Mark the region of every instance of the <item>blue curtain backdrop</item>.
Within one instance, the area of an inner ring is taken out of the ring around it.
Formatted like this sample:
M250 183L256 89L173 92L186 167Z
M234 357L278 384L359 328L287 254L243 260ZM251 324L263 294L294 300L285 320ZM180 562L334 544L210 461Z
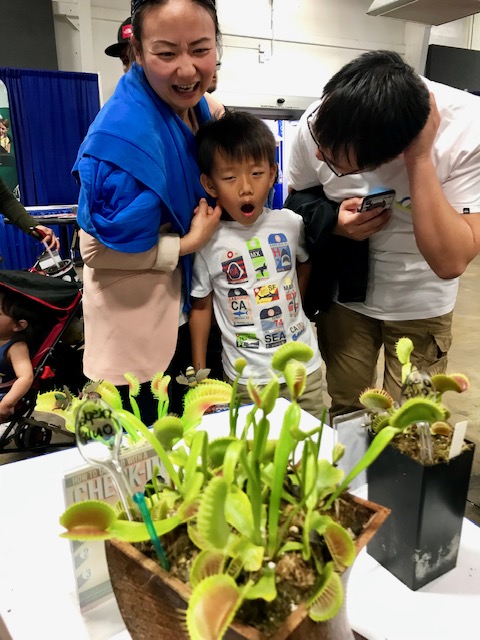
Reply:
M78 149L90 125L100 108L97 74L28 70L24 69L0 68L0 78L6 85L8 94L12 129L14 138L22 203L27 206L76 203L78 199L78 187L71 173Z

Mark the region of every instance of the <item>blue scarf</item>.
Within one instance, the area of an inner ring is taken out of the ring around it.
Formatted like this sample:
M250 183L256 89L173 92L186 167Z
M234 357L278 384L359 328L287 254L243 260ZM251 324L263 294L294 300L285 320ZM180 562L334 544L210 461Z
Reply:
M149 206L139 198L138 205L113 210L107 201L91 192L102 187L100 174L93 179L90 193L80 192L78 215L79 226L107 246L118 251L133 253L146 251L157 245L159 225L170 222L174 232L182 236L188 232L194 209L201 198L207 196L199 181L200 174L196 159L195 137L189 128L151 88L141 67L135 64L120 80L113 95L94 120L80 149L72 172L81 182L83 174L87 183L91 177L92 160L108 162L122 170L108 176L110 188L122 189L122 172L128 174L154 192L161 200L161 210ZM199 124L211 118L206 99L202 98L195 110ZM191 275L191 256L181 258L188 292ZM118 175L118 185L114 184Z

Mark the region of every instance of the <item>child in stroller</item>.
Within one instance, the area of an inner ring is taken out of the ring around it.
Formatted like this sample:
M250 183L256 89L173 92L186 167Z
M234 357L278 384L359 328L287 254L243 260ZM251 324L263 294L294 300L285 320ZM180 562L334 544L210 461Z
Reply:
M0 349L6 357L0 364L0 371L4 376L0 384L0 393L3 397L0 402L0 422L10 421L0 431L0 454L13 440L18 449L9 448L7 452L44 447L50 443L52 431L62 431L56 426L38 422L30 417L34 409L37 392L72 384L69 379L56 380L55 353L60 346L62 336L79 309L81 301L81 294L77 284L35 273L19 271L0 271ZM71 368L73 375L77 375L73 361L64 368L64 373Z
M16 405L32 386L34 375L33 367L30 357L29 346L32 342L39 319L30 302L19 294L11 291L0 292L0 422L5 422L14 412Z

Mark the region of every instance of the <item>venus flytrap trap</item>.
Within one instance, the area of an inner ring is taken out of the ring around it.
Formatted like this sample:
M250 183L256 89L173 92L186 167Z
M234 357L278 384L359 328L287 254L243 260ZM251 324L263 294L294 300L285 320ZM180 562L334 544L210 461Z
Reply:
M172 574L189 582L192 590L184 623L192 640L222 639L234 618L269 632L280 626L288 613L301 602L307 603L311 619L319 622L331 619L338 613L343 601L343 587L340 575L355 559L355 550L351 532L336 521L337 497L347 504L342 495L351 479L381 452L394 428L386 427L375 439L365 457L348 477L335 465L342 453L342 447L334 447L331 461L319 458L323 423L308 431L301 429L301 411L298 401L306 385L306 364L313 354L308 345L292 342L279 347L272 359L272 368L285 378L292 399L284 413L279 435L275 442L271 438L271 419L279 394L279 379L275 374L264 388L257 387L252 378L246 386L253 404L243 425L239 425L239 404L235 390L246 362L238 361L236 365L238 376L232 387L220 381L204 379L186 393L182 416L167 415L163 403L151 432L135 415L119 410L136 436L146 439L156 451L169 476L167 481L154 479L145 499L156 532L166 553ZM116 512L91 501L74 505L61 516L61 523L67 530L65 537L80 539L83 534L101 539L117 538L134 543L149 541L148 529L142 522L129 522ZM214 404L229 404L229 435L213 439L201 428L202 414ZM186 558L187 570L176 563L175 544L182 539L182 557ZM167 390L160 377L155 383L160 405Z

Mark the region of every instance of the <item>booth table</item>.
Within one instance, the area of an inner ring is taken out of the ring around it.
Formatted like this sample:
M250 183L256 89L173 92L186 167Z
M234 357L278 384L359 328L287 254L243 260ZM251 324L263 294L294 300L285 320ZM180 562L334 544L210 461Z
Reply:
M76 599L74 573L69 541L58 536L63 531L57 520L65 508L62 480L65 473L85 464L77 450L74 448L0 466L0 640L36 640L44 637L50 640L127 640L131 637L125 629L114 598L84 614L80 612ZM464 521L457 567L416 592L411 591L363 551L356 560L349 579L347 601L349 619L354 630L369 640L480 640L480 529L468 520ZM217 413L204 418L204 426L210 434L224 435L228 430L226 413ZM326 428L320 454L329 458L333 439L331 430ZM278 419L272 418L272 428L279 429L286 401L277 402ZM318 423L311 415L302 413L302 429L310 429ZM367 493L362 487L357 493ZM241 408L242 415L249 408Z

